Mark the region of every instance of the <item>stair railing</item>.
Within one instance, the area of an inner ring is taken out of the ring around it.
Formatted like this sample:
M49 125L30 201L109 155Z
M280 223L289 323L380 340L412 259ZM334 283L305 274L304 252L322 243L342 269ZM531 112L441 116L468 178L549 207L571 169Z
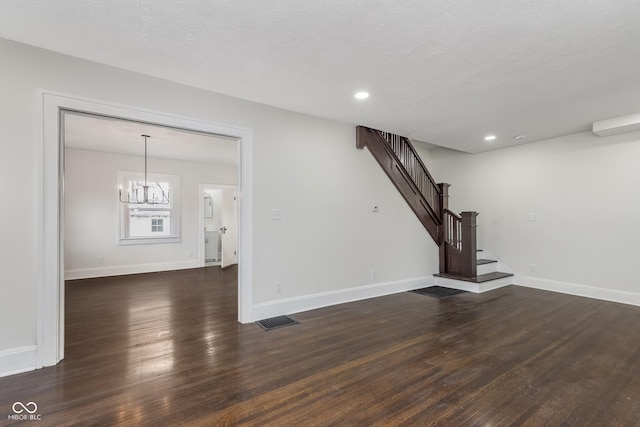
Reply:
M356 129L356 147L360 149L367 148L396 187L430 235L439 246L442 242L442 235L441 231L443 203L447 201L446 190L448 186L444 184L438 187L415 151L407 138L380 131L359 125Z
M462 218L453 212L445 208L443 218L444 242L450 245L454 249L459 252L462 252Z
M476 218L479 213L473 212L462 212L460 216L445 208L443 214L443 243L440 248L440 273L452 274L467 277L475 277L477 274L476 250L477 252L476 231Z
M448 209L448 192L449 184L443 183L437 184L418 155L408 138L358 125L356 129L356 147L362 149L366 146L412 209L431 236L440 248L440 273L469 277L475 277L477 272L476 253L476 212L464 212L459 216Z
M439 221L442 221L442 208L440 203L441 193L439 188L435 181L430 174L412 145L407 138L387 132L375 130L381 136L403 166L411 179L436 215Z

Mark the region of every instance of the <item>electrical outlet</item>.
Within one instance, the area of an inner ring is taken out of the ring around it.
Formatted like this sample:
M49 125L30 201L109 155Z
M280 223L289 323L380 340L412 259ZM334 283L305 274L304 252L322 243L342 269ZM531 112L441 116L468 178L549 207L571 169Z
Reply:
M282 293L283 291L283 283L281 281L277 281L276 283L275 281L275 289L276 293Z
M529 213L528 220L533 222L536 221L537 221L537 213Z
M377 280L377 270L373 269L372 271L371 269L371 279L375 280L376 278Z
M103 257L99 257L97 260L98 264L104 264L104 259Z
M191 259L193 256L193 251L189 251L189 252L188 254Z
M274 220L281 220L282 218L280 209L272 209L271 212L271 219Z
M536 265L532 264L529 267L529 271L533 273L537 272L536 271Z

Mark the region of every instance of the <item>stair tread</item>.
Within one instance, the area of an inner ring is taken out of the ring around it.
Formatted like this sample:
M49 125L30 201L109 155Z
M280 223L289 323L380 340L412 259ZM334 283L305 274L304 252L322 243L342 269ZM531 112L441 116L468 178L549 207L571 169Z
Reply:
M464 277L451 274L441 273L434 274L434 276L464 281L476 283L481 283L513 276L514 275L510 273L498 272L492 272L485 274L479 275L475 277Z
M477 259L477 265L481 265L493 263L497 263L497 261L496 260L482 259Z

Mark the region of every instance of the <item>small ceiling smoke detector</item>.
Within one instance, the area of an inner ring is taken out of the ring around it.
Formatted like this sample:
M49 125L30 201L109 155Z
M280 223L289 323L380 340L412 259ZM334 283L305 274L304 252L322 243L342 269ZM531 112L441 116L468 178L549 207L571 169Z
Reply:
M364 91L360 91L355 94L355 98L361 100L367 99L369 97L369 93Z
M494 135L488 135L484 137L484 140L487 141L492 141L496 139L496 136Z

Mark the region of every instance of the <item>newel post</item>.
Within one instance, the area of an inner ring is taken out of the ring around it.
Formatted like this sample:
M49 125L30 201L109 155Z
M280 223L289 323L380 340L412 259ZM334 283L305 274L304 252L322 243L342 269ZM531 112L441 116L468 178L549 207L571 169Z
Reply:
M359 149L363 149L367 144L367 136L368 138L367 128L363 126L356 126L356 148Z
M476 230L477 226L476 222L477 212L461 212L462 224L461 223L462 231L462 243L463 275L467 277L473 277L477 276L477 251Z
M448 191L451 184L445 183L439 183L437 184L439 191L439 210L438 214L440 218L441 223L438 228L439 259L439 269L440 273L446 273L447 258L446 246L444 242L444 230L446 226L444 219L444 210L448 208L448 202L449 196Z
M444 209L448 209L448 201L449 197L448 190L450 186L450 184L446 183L438 183L437 185L439 189L440 193L439 199L440 205L440 211L439 213L442 219L442 217Z
M445 183L438 183L437 186L439 190L439 208L437 213L442 224L439 228L439 240L438 244L442 246L444 239L444 226L445 228L444 219L444 210L449 208L448 207L449 194L448 191L451 184Z

